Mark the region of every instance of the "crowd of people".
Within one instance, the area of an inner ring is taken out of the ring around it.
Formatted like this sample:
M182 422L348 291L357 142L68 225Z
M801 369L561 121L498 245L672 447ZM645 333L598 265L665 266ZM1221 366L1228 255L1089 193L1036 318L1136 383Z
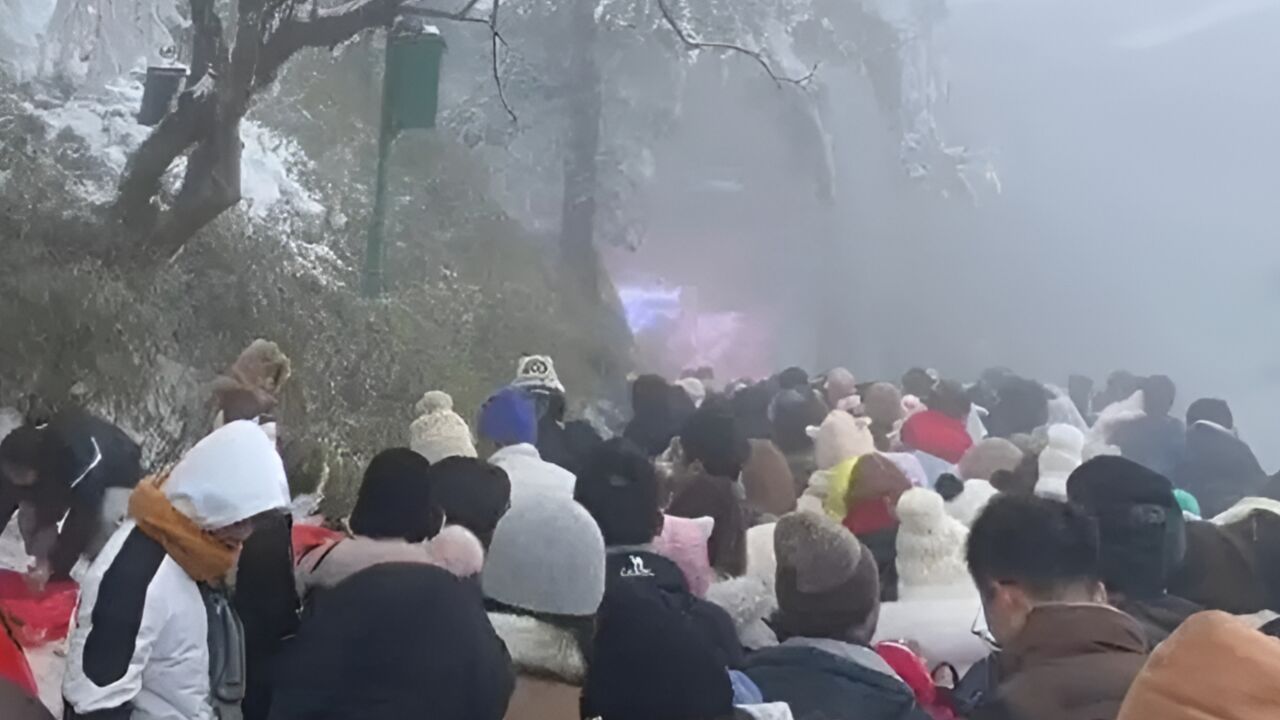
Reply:
M0 439L0 525L16 516L32 563L26 578L33 588L74 576L81 592L66 645L62 716L68 720L359 720L379 718L482 720L719 720L731 718L822 720L1256 720L1280 715L1280 481L1269 476L1236 430L1226 401L1200 398L1175 418L1176 388L1168 377L1114 373L1100 390L1074 376L1065 390L995 368L968 385L916 367L897 381L860 382L843 367L818 376L794 367L765 380L719 384L708 367L672 381L648 374L632 380L630 422L611 429L570 417L566 391L549 356L521 357L512 382L494 392L468 423L444 391L427 392L403 440L369 460L349 516L325 518L317 509L325 485L303 453L283 452L275 407L289 361L273 344L258 340L214 386L212 431L169 468L144 468L142 450L120 429L80 408L28 419ZM17 720L53 717L23 678L0 675L0 717Z

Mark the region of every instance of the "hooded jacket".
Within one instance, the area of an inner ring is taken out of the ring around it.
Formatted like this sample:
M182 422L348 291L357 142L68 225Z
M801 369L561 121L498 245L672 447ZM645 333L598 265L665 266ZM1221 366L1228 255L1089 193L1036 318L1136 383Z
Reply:
M748 659L745 673L757 684L767 702L784 702L789 705L795 720L928 720L929 716L917 703L912 691L871 648L831 640L794 638L777 647L757 652Z
M212 717L210 686L209 622L201 588L158 542L129 520L116 531L89 569L83 583L73 631L69 637L63 690L70 717L98 713L97 717L137 720L206 720ZM172 471L161 489L175 509L206 531L226 527L266 512L287 508L289 497L283 465L273 443L257 424L241 420L224 426L197 444Z
M1224 512L1244 497L1257 495L1268 479L1251 448L1232 431L1207 420L1201 420L1187 427L1184 451L1171 477L1175 486L1191 493L1199 501L1202 517L1210 518Z
M1057 604L1037 607L1031 612L1023 629L998 657L1000 683L992 695L985 699L971 716L971 720L1110 720L1116 716L1130 685L1145 661L1146 648L1141 629L1133 619L1109 606L1085 604Z
M1131 687L1118 716L1118 720L1268 720L1280 714L1280 685L1274 681L1280 674L1280 641L1255 630L1236 618L1221 612L1205 612L1192 617L1167 641L1155 650Z
M500 449L489 458L489 462L505 471L511 482L511 503L519 502L520 497L528 494L547 493L561 495L572 498L576 481L574 474L557 465L544 460L535 446L528 444L518 444Z
M436 720L499 720L506 712L515 682L509 656L489 622L476 588L443 570L420 563L388 563L364 570L325 594L305 618L299 632L283 658L270 716L271 720L367 720L429 718Z

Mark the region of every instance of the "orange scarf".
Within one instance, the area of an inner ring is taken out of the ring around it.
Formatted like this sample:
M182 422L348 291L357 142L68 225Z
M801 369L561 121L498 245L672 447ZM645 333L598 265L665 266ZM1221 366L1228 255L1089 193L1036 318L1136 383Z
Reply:
M222 542L175 508L160 488L169 476L165 473L142 480L130 495L128 507L129 513L143 533L162 545L166 552L194 581L208 583L222 580L233 568L239 548Z

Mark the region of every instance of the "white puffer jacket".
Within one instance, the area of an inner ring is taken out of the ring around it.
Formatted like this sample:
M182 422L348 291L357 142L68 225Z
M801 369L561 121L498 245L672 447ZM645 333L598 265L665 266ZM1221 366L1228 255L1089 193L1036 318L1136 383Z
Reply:
M211 717L207 613L198 584L130 519L114 533L83 579L75 626L68 641L67 667L62 690L67 701L80 715L131 707L130 720L206 720ZM283 510L290 503L283 465L274 445L256 424L244 421L227 424L197 444L172 471L162 490L177 509L207 530L225 527L272 510Z

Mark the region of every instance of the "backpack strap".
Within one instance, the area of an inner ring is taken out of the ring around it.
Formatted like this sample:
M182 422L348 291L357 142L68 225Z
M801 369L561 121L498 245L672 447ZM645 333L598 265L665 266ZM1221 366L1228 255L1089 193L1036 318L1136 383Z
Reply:
M221 720L242 720L241 703L245 696L247 680L244 627L225 592L202 585L201 590L208 620L208 640L210 687L210 701L216 719Z

